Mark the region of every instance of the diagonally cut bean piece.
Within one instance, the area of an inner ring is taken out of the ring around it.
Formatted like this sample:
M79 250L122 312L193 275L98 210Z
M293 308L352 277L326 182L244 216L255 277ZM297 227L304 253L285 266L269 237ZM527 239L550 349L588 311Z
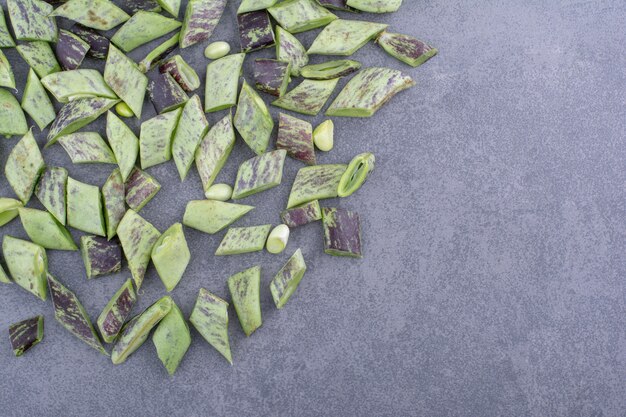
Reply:
M112 99L117 99L117 95L109 88L100 72L92 69L79 69L71 71L64 71L53 73L42 78L41 82L50 93L54 96L56 100L62 103L68 103L70 98L78 96L85 97L89 96L94 97L102 97Z
M15 356L18 357L31 348L43 340L44 324L44 319L41 315L12 324L9 328L9 334L12 348Z
M299 77L301 68L307 65L309 61L309 58L306 50L296 37L278 25L276 28L276 56L278 60L292 63L291 64L291 74Z
M157 241L152 249L151 256L152 261L155 266L160 277L168 292L172 291L180 281L186 269L191 257L185 237L182 225L180 223L176 223L165 231Z
M284 150L276 150L250 159L242 163L239 168L232 196L233 199L240 199L278 186L282 181L284 163L287 152Z
M97 320L97 325L103 340L107 343L112 343L115 339L129 316L132 309L136 301L136 296L131 279L127 279L120 289L114 294L101 313Z
M180 47L185 48L200 42L208 40L211 36L223 13L226 5L226 0L189 0L186 8L184 20L181 30Z
M80 240L80 248L83 261L88 279L110 274L117 272L121 270L122 252L119 242L115 241L110 241L103 237L97 236L89 236L83 235Z
M200 86L201 82L195 70L179 55L175 55L162 63L159 67L159 73L169 73L186 92L192 92Z
M160 4L155 0L118 0L119 7L123 10L130 15L134 15L136 13L140 11L144 11L153 12L157 13L162 11Z
M233 107L237 102L238 85L245 57L245 53L229 55L208 64L206 73L205 96L205 113L213 112Z
M359 215L357 213L343 209L335 208L323 208L324 247L325 253L335 256L343 256L361 258L362 254L360 223Z
M346 170L347 165L339 164L333 165L317 165L300 169L293 184L289 198L287 208L293 208L311 201L337 197L338 187L342 176Z
M360 62L352 60L336 60L325 62L320 64L310 65L303 67L301 73L304 78L323 80L333 79L349 75L357 71L362 67Z
M153 334L152 340L155 346L159 358L170 375L174 374L187 351L191 343L191 337L187 323L182 313L176 304L173 302L169 312L159 323Z
M237 14L241 14L250 12L254 11L263 10L276 4L278 0L242 0L240 5L237 11Z
M394 12L398 10L402 4L402 0L347 0L347 5L361 11L373 13L385 13Z
M10 198L0 198L0 227L8 223L19 215L19 208L24 206L20 201Z
M322 215L321 208L317 199L308 203L291 209L285 210L281 213L281 218L284 224L292 228L300 227L315 221L322 220Z
M21 103L22 107L36 123L41 131L54 120L56 116L54 108L44 88L32 67L29 72Z
M119 168L115 168L102 187L103 207L103 212L105 219L107 234L107 238L110 240L116 235L118 226L126 211L125 202L125 195L124 182L121 174Z
M255 208L251 206L235 204L212 200L199 200L197 201L191 201L187 204L183 220L183 224L188 227L210 234L215 234L227 227Z
M371 153L364 153L358 155L351 161L341 179L338 188L338 197L348 197L358 190L365 182L374 169L375 165L375 156Z
M24 135L28 133L28 128L25 116L19 103L15 97L8 91L4 89L0 89L0 106L3 110L0 114L0 134L8 137L16 135Z
M388 25L363 21L339 19L329 24L317 37L308 51L309 54L335 55L350 56L372 39L388 27Z
M14 146L9 155L5 167L5 177L11 187L20 200L25 204L29 201L35 188L38 179L45 166L44 161L36 141L31 131L28 131L18 143Z
M27 41L34 41L57 42L57 27L55 19L49 15L53 12L53 6L41 0L7 0L7 5L10 18L16 40Z
M347 5L347 0L317 0L320 5L328 9L344 11L351 12L357 12L357 10Z
M156 111L160 114L174 110L184 105L189 99L189 98L183 89L174 79L169 73L160 73L151 81L148 87L148 93Z
M55 143L59 137L72 133L91 123L120 101L102 97L94 97L92 98L82 98L71 101L63 106L59 112L48 133L48 140L46 147Z
M76 132L59 138L59 142L68 154L73 163L77 164L92 163L96 163L117 164L116 160L112 151L101 136L95 132Z
M138 291L141 286L146 270L150 261L151 253L154 245L160 236L160 232L151 224L144 219L132 209L126 211L117 229L117 233Z
M291 63L287 62L270 59L255 59L254 74L256 88L259 90L278 97L284 95L290 81L291 67Z
M260 226L230 228L222 240L215 253L216 256L223 256L249 253L263 250L269 234L273 225L262 225Z
M289 300L298 287L305 273L307 268L300 248L298 249L276 275L270 284L270 288L274 302L278 309L282 309Z
M46 210L52 214L62 225L66 225L66 188L68 176L68 172L65 168L59 167L51 167L44 170L40 177L36 187L35 194Z
M235 307L238 318L244 333L249 336L262 325L262 318L260 302L260 283L261 269L259 266L255 266L232 276L228 280L228 285L232 300Z
M109 111L107 115L107 122L106 129L107 137L119 166L123 181L126 181L134 167L139 151L139 140L128 126L119 118L113 112Z
M126 195L125 200L130 208L138 212L156 195L161 188L160 183L153 177L147 173L135 167L132 171L125 183Z
M185 105L179 120L172 143L172 152L175 163L180 176L181 180L185 179L194 160L196 150L207 131L209 126L202 108L202 104L200 98L195 94Z
M324 26L337 19L335 15L323 7L316 0L286 0L268 9L269 12L279 25L291 33L298 33Z
M173 111L161 114L142 123L140 131L140 140L139 138L141 167L144 169L163 163L171 159L171 145L173 135L178 123L182 109L179 108Z
M240 40L240 44L242 52L250 52L274 45L275 41L275 37L269 15L264 9L259 11L251 12L237 15Z
M19 211L21 222L27 234L32 242L41 246L47 249L73 251L78 249L72 238L68 230L55 219L49 212L30 208L22 207Z
M203 139L196 151L195 158L196 166L203 185L204 193L208 192L218 174L221 170L229 156L235 144L235 134L232 122L232 117L230 113L212 127Z
M370 117L375 114L378 110L398 93L415 85L414 80L409 76L404 74L399 71L387 68L370 67L362 71L352 78L340 93L325 113L329 116L362 117Z
M111 39L112 42L124 52L129 52L140 46L152 41L180 27L181 23L174 19L163 16L157 13L145 11L138 11L119 29Z
M239 98L237 109L234 120L234 125L241 136L251 149L258 155L264 154L269 144L269 140L274 127L274 123L271 115L263 99L244 80Z
M118 49L114 45L110 45L104 73L104 79L111 88L131 109L137 118L141 118L143 103L147 85L148 85L148 78L139 70L134 62L127 57Z
M15 42L12 37L8 29L4 13L4 10L0 8L0 48L4 48L15 47Z
M138 63L138 67L141 72L145 73L158 65L173 51L179 46L180 32L178 32L166 40L151 51Z
M296 112L308 115L317 115L322 109L332 94L340 78L328 80L313 80L305 79L296 87L272 103L275 106Z
M95 234L101 236L106 236L105 224L102 212L102 203L100 191L98 187L80 182L68 176L67 185L67 224L72 227L85 232Z
M165 10L170 14L175 17L178 17L181 1L182 0L157 0L158 4Z
M170 311L174 303L170 296L165 296L158 300L140 314L131 319L122 329L115 345L112 351L111 359L114 364L118 364L122 363L145 342L148 337L150 332Z
M438 50L411 36L384 31L379 36L376 41L388 54L405 63L413 67L417 67L421 65L437 54Z
M276 148L286 150L288 155L293 158L301 161L309 165L316 165L316 159L313 141L313 132L312 125L308 122L280 112L279 119L279 126L278 135L276 143Z
M232 366L232 358L228 334L228 303L222 299L214 295L205 289L201 288L189 320L206 341L218 351Z
M50 74L61 71L61 68L49 43L42 41L36 41L32 42L26 42L18 44L16 47L19 53L29 66L34 69L38 76L42 78Z
M89 49L89 44L76 35L68 31L61 30L59 34L59 38L56 44L56 55L60 63L63 70L75 70L81 65Z
M15 80L13 71L9 62L4 53L0 49L0 87L6 87L11 89L15 89Z
M79 23L84 26L98 30L109 30L128 20L131 17L121 9L108 0L69 0L56 9L50 16L64 17Z
M42 300L46 301L47 293L47 284L46 277L48 266L47 256L44 248L39 245L7 235L3 238L2 248L3 254L10 274L14 282L24 289L30 292Z
M105 60L107 56L110 43L109 39L103 35L92 29L79 24L75 24L68 30L79 37L89 45L89 49L87 52L87 56L97 59Z

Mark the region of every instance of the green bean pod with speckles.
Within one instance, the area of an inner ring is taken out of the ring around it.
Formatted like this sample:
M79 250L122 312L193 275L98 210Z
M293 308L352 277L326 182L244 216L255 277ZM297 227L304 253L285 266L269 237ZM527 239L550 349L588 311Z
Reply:
M50 16L64 17L79 23L87 27L105 31L113 28L128 20L131 17L118 7L108 0L69 0L53 11Z
M178 17L181 1L182 0L156 0L158 4L159 5L170 14L175 17Z
M105 220L107 233L107 237L109 240L117 234L117 228L126 211L125 202L125 195L124 182L121 174L119 168L116 167L105 182L102 188L103 212Z
M9 332L10 340L14 355L18 357L41 341L44 335L44 319L41 315L12 324L9 328Z
M201 83L200 79L194 69L179 55L175 55L162 63L159 67L159 73L170 73L172 76L185 92L192 92L200 87Z
M297 33L313 29L324 26L337 19L338 17L323 7L315 0L286 0L268 9L269 12L279 25L291 33Z
M133 15L140 11L146 11L158 13L162 11L161 5L155 0L125 0L118 2L120 6L127 14ZM60 0L63 1L68 1L66 0Z
M102 137L97 132L77 132L63 136L58 140L69 156L73 163L77 164L94 163L117 164L116 159L112 151Z
M266 10L261 10L237 15L241 50L246 53L265 48L275 44L275 37L269 15Z
M242 70L245 54L241 53L227 56L214 61L208 64L206 73L205 96L205 113L213 112L229 108L235 106L237 102L239 80Z
M132 309L136 301L136 296L131 279L127 279L120 289L114 295L107 304L97 319L97 325L103 340L107 343L112 343L115 339L129 316Z
M21 106L35 122L41 130L42 130L51 123L56 118L56 113L51 101L38 77L33 69L31 68L28 75L26 85L23 94Z
M347 0L347 5L357 10L373 13L388 13L397 11L400 7L402 3L402 0Z
M180 32L178 32L159 45L150 52L138 63L138 67L141 72L145 73L158 65L172 52L179 46Z
M8 137L16 135L24 135L28 133L28 127L24 113L19 103L12 93L4 89L0 89L0 106L3 110L0 114L0 134Z
M309 54L336 55L350 56L372 39L388 27L388 25L384 24L354 20L339 19L332 22L319 34L308 51Z
M186 9L180 37L180 47L185 48L195 44L209 39L220 20L226 6L226 0L189 0Z
M287 262L279 271L271 282L270 287L273 299L277 308L282 309L289 300L298 287L307 269L306 264L302 255L301 249L298 249Z
M241 14L249 12L267 9L277 3L278 0L242 0L240 5L237 11L237 14Z
M141 124L139 144L140 144L140 157L142 170L154 166L163 163L171 159L171 146L172 140L182 109L178 108L176 110L158 115L146 121Z
M228 303L222 299L212 294L204 288L200 288L196 302L189 320L206 341L211 345L232 365L232 357L228 334L228 325L229 321L228 314Z
M258 155L264 154L268 146L270 137L274 127L274 123L271 115L263 99L244 81L242 87L236 112L234 119L234 125L241 136L251 149Z
M109 111L107 115L106 134L118 164L123 181L127 180L135 165L139 151L139 140L130 128L119 118L113 112Z
M357 10L347 5L347 0L317 0L319 4L328 9L344 11L351 12L357 12Z
M302 68L301 73L304 78L320 80L325 80L337 78L349 75L357 71L361 68L361 63L353 60L335 60L313 65L309 65Z
M154 245L160 236L160 232L151 224L144 219L132 209L128 209L117 228L117 233L138 291L141 286L150 260L152 250Z
M230 228L222 240L215 253L216 256L234 255L255 252L263 250L272 226L272 225L265 225L246 227Z
M81 96L102 97L112 99L117 99L117 95L109 88L100 72L92 69L77 69L77 70L57 72L46 76L41 79L43 86L54 96L56 100L62 103L68 103L70 97L77 96Z
M104 79L111 88L131 109L137 118L140 119L146 90L148 83L148 78L138 69L137 65L114 46L110 45L104 72Z
M98 187L80 182L68 176L67 185L67 224L72 227L85 232L95 234L101 236L106 236L105 223L102 210L102 203L100 191Z
M420 66L438 53L438 50L411 36L384 31L379 36L376 41L388 54L405 63L414 67Z
M287 152L284 150L276 150L250 159L242 163L239 168L236 181L233 190L232 200L241 199L257 193L265 191L280 185L282 179L284 163Z
M182 313L176 304L172 300L172 305L169 312L159 323L153 334L152 340L157 352L159 358L170 375L174 374L187 351L191 343L191 337L188 325Z
M162 114L174 110L183 106L189 99L184 90L169 73L159 73L150 82L148 88L148 93L157 113Z
M281 212L281 218L284 224L285 224L291 228L299 227L315 221L321 220L322 216L321 208L318 200L315 200L297 207Z
M259 266L255 266L232 276L228 280L228 285L232 300L241 326L247 336L249 336L262 325L262 316L260 302L260 285L261 269Z
M287 31L279 26L276 26L276 58L281 61L291 62L291 74L299 77L301 68L307 65L309 61L308 55L304 47L297 38Z
M208 129L209 125L205 116L200 98L195 94L185 105L179 120L172 142L172 154L182 182L185 179L194 160L196 151L201 141L204 137Z
M294 159L299 160L309 165L316 165L316 159L313 141L313 132L312 125L308 122L294 117L284 113L280 113L279 118L279 128L276 143L276 148L286 150L288 155Z
M203 185L203 189L205 193L208 191L230 155L235 143L235 134L232 122L232 117L230 113L213 126L206 135L196 150L195 161L197 169Z
M19 43L16 47L17 51L26 62L37 74L41 78L53 73L61 71L61 68L53 51L49 43L41 41Z
M2 244L2 250L7 266L9 272L14 282L24 289L30 292L42 300L46 301L47 295L47 284L46 277L48 266L47 256L45 249L41 246L25 240L18 239L5 234Z
M160 277L168 292L174 289L181 279L191 258L190 252L187 244L182 225L179 223L175 223L169 229L165 231L157 241L154 246L151 253L151 258Z
M65 168L59 167L51 167L44 170L40 177L35 190L35 194L45 209L53 215L62 225L66 225L66 189L68 176L68 172Z
M291 71L291 63L289 62L262 58L264 59L255 59L254 74L256 88L260 91L279 97L284 94L289 84Z
M154 40L180 27L182 23L174 19L163 16L157 13L145 11L138 11L119 29L111 39L112 42L123 51L128 53L138 47Z
M366 181L369 176L373 171L375 166L375 156L371 153L363 153L353 158L341 179L338 188L338 197L348 197L358 190Z
M156 179L146 172L134 167L125 183L125 187L126 193L125 198L126 202L130 208L138 212L158 193L161 188L160 184Z
M63 70L75 70L81 65L89 49L89 44L76 35L68 31L61 30L55 48L56 56L60 63Z
M23 227L32 242L41 246L47 249L51 249L73 251L78 249L69 231L54 218L49 212L30 208L23 207L19 209L20 219Z
M19 215L19 208L23 206L22 202L11 198L6 198L0 197L0 227L8 223Z
M360 221L358 213L338 208L323 208L324 249L327 254L335 256L342 256L360 258L362 257L362 251Z
M254 208L253 206L235 204L212 200L199 200L195 201L191 201L187 204L183 220L183 224L188 227L210 234L215 234L227 227L242 217Z
M346 170L347 165L339 164L334 165L317 165L300 169L293 184L289 198L287 208L294 208L310 201L337 197L338 186L342 176Z
M0 87L6 87L11 89L15 89L15 79L13 71L10 63L0 48Z
M28 131L18 143L12 149L7 159L5 167L5 177L11 187L20 200L25 204L29 201L32 195L39 177L45 166L45 164L37 143L31 131Z
M303 114L315 116L320 112L332 94L340 78L328 80L313 80L305 79L296 87L272 103L275 106Z
M110 274L117 272L121 270L122 256L122 252L120 244L115 240L110 241L103 237L97 236L89 236L83 235L80 240L81 255L85 266L86 274L88 279Z
M54 7L42 0L7 0L7 5L10 19L16 39L23 41L44 41L53 43L57 41L57 28L56 21L51 15Z
M15 47L15 42L12 37L8 29L4 13L4 9L0 8L0 48L4 48Z

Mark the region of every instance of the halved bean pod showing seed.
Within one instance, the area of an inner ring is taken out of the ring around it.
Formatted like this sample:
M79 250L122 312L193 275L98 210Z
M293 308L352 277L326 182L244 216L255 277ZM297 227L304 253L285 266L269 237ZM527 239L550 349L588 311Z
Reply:
M274 45L275 41L275 37L269 15L266 10L261 10L237 15L240 41L241 51L245 53L265 48Z
M80 246L81 254L85 267L87 278L89 279L121 271L122 255L122 250L119 242L115 240L110 241L103 237L97 236L87 236L85 235L80 237Z
M51 167L44 170L40 177L36 187L35 194L45 209L53 215L62 225L66 225L66 189L68 176L68 172L65 168L59 167Z
M85 232L95 234L101 236L106 236L105 223L102 212L102 203L100 191L98 187L80 182L68 176L67 185L67 224L72 227Z
M125 195L124 182L121 174L119 168L116 167L105 182L102 188L103 212L105 219L107 234L107 238L110 240L116 235L118 226L126 211L125 202Z
M8 223L19 215L19 208L23 206L22 202L11 198L0 198L0 227Z
M346 170L348 165L338 164L332 165L319 165L303 168L299 170L294 181L288 201L287 208L293 208L312 201L317 200L337 197L338 188L341 178Z
M328 80L313 80L305 79L296 87L272 103L275 106L303 114L315 116L320 112L332 94L340 78Z
M327 254L335 256L342 256L360 258L362 257L362 247L361 240L360 219L358 213L343 209L337 208L323 208L324 249Z
M242 0L240 5L237 11L237 14L241 14L249 12L267 9L277 3L278 0Z
M184 105L189 99L188 95L169 73L159 73L154 79L150 81L148 88L148 93L156 111L160 114L174 110Z
M400 7L402 3L402 0L347 0L347 5L355 9L366 12L375 13L388 13L397 11Z
M374 38L388 27L388 25L363 21L339 19L328 25L317 37L308 51L309 54L333 55L340 55L347 56L351 55L361 48L370 40Z
M259 90L278 97L282 96L285 92L289 84L291 71L291 63L272 59L255 59L254 74L256 88Z
M315 146L320 150L324 152L328 152L332 150L334 146L334 123L330 118L317 126L313 132L313 138Z
M227 227L255 208L252 206L235 204L212 200L199 200L197 201L191 201L187 204L183 220L184 225L208 234L215 234Z
M18 239L6 234L3 239L2 249L8 270L14 282L27 291L33 294L40 299L45 301L47 297L47 276L48 263L45 249L39 245L25 240Z
M89 49L89 44L76 35L68 31L61 30L59 34L59 38L56 44L56 55L60 63L63 70L74 70L80 67Z
M69 0L53 11L50 16L64 17L79 23L84 26L98 30L110 30L128 20L130 16L110 1L108 0Z
M202 182L204 192L207 193L230 155L235 143L235 132L232 123L232 117L230 113L212 127L203 139L196 151L195 158L196 167Z
M74 164L96 163L117 164L116 159L112 151L102 137L97 132L77 132L63 136L58 140L69 156Z
M5 177L11 187L20 200L25 204L30 200L40 175L44 168L45 164L37 143L31 131L28 131L18 143L14 146L9 155L5 167Z
M0 8L0 48L6 48L15 47L15 42L12 37L8 29L4 13L4 9Z
M261 269L258 265L231 276L228 280L228 285L232 300L241 326L246 336L249 336L262 325L262 317L260 301L260 287Z
M160 4L155 0L118 0L119 7L123 10L130 15L134 15L136 13L140 11L144 11L153 12L157 13L162 11Z
M301 249L298 249L287 262L278 272L270 284L270 288L275 305L278 309L282 309L289 300L298 287L306 271L307 267L302 254Z
M117 228L117 233L134 280L138 291L141 286L150 260L152 250L154 245L160 236L160 232L151 224L144 219L132 209L128 209Z
M55 19L51 15L54 7L41 0L7 0L7 5L10 19L16 39L24 41L34 41L57 42L57 27Z
M176 110L161 114L146 121L141 124L139 141L141 166L144 169L169 161L171 158L171 146L173 135L183 109L179 108Z
M384 31L379 36L376 41L388 54L405 63L414 67L420 66L438 53L438 50L411 36Z
M130 208L138 212L158 193L161 188L160 183L153 177L147 173L135 167L133 169L125 183L126 196L125 198L126 202Z
M362 117L370 117L375 114L378 110L398 93L415 85L415 81L409 76L404 74L399 71L387 68L370 67L360 72L350 80L325 113L329 116Z
M247 197L254 194L268 190L281 184L285 158L288 153L284 150L278 150L266 153L250 159L242 163L239 168L236 181L233 190L232 198L236 200Z
M174 19L163 16L157 13L145 11L138 11L119 29L111 39L112 42L123 51L128 53L140 46L150 42L180 27L182 23Z
M89 48L86 55L92 58L104 60L107 56L110 43L109 39L105 36L92 29L79 24L75 24L68 30L80 38L88 44Z
M187 351L191 343L191 337L187 323L182 313L176 304L172 300L172 305L169 312L159 323L153 334L152 339L156 349L159 358L170 375L174 374Z
M189 320L206 341L218 351L232 366L232 357L228 334L228 325L229 321L228 312L228 303L222 299L212 294L204 288L201 288Z
M77 99L69 102L62 107L51 127L48 134L46 147L55 143L59 137L72 133L91 123L119 102L118 100L101 97L90 97Z
M347 5L347 0L317 0L320 5L328 9L344 11L353 12L357 12L357 10Z
M56 100L62 103L68 103L70 98L78 96L85 97L102 97L112 99L117 99L117 95L109 88L100 72L92 69L79 69L71 71L64 71L53 73L42 78L41 82L48 91L54 96Z
M324 26L337 19L338 17L323 7L316 0L287 0L267 9L279 25L291 33L297 33L313 29Z
M291 228L299 227L322 219L322 214L320 205L318 199L294 208L285 210L281 214L281 218L284 224Z
M78 249L69 231L54 218L49 212L30 208L23 207L19 209L20 219L23 227L32 242L41 246L47 249L73 251Z
M309 65L302 68L301 75L305 78L320 80L325 80L337 78L349 75L357 71L361 68L361 63L353 60L335 60L313 65Z
M148 337L151 330L170 312L173 302L170 296L165 296L158 300L140 314L131 319L122 329L113 348L111 356L113 364L121 364L145 342Z
M116 292L107 304L97 319L97 325L103 340L107 343L112 343L115 339L129 316L132 309L136 301L136 296L131 279L127 279L120 289Z
M179 44L180 32L178 32L171 37L163 42L150 52L138 63L138 67L141 72L145 73L158 65L172 52L177 48Z
M300 75L301 68L307 65L309 61L308 55L304 47L297 38L284 29L277 25L276 30L276 56L278 60L292 63L291 64L291 74L295 76Z
M13 71L11 65L2 50L0 50L0 87L6 87L11 89L15 89L15 80Z
M268 236L273 225L262 225L260 226L230 228L225 235L215 253L216 256L222 256L242 254L260 251L264 248Z
M276 254L282 253L285 249L288 243L289 238L290 234L290 230L288 226L284 224L282 224L275 227L270 233L267 239L266 245L266 249L269 253Z
M181 1L182 0L156 0L159 5L166 11L170 14L175 17L178 17Z
M195 94L185 105L179 120L172 142L172 153L181 181L185 179L194 160L196 151L201 141L204 137L207 131L209 126L202 108L201 99Z
M0 88L0 106L3 110L0 114L0 134L9 137L17 135L24 135L28 133L28 128L25 116L20 104L11 92Z
M229 108L235 106L237 102L237 97L239 80L242 70L245 54L242 53L230 55L212 62L207 65L205 91L205 113L213 112Z
M156 242L151 252L151 259L167 291L172 291L179 283L186 269L191 257L182 226L180 223L176 223L166 230Z
M114 113L109 111L107 115L106 134L118 164L123 181L126 181L134 167L139 153L139 140L129 127L118 117Z
M269 140L274 127L274 123L271 115L263 99L244 81L242 87L234 120L234 125L241 136L251 149L258 155L264 154L269 144Z
M49 43L42 41L35 41L33 42L26 42L18 44L16 48L19 53L26 62L37 74L41 79L48 75L62 70Z
M189 0L185 13L183 24L181 30L180 47L185 48L200 42L206 41L210 38L224 11L226 4L226 0Z
M114 46L110 45L104 73L104 79L114 92L130 107L137 118L141 118L143 103L146 90L148 83L148 78L139 70L134 62L127 57L118 49Z
M342 177L338 187L338 197L348 197L358 190L365 182L374 169L375 165L375 156L371 153L365 153L358 155L351 161Z
M37 344L43 339L44 333L44 319L41 315L12 324L9 328L9 336L14 355L18 357Z
M23 94L21 106L36 123L41 131L54 120L56 115L53 105L37 75L33 69L31 68L28 75L26 85Z
M276 142L276 148L286 150L288 155L294 159L299 160L309 165L316 165L316 159L313 141L313 132L312 125L308 122L280 112L279 119L279 125L278 136Z

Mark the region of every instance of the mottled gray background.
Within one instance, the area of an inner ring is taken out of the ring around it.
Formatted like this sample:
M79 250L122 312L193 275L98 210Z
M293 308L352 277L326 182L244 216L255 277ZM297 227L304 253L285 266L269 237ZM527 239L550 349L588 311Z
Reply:
M377 171L365 187L349 199L325 203L357 210L362 215L365 258L361 261L324 256L319 223L295 231L287 251L278 257L264 253L217 259L212 255L223 235L209 236L186 228L193 259L173 297L187 315L201 286L227 298L226 277L254 264L262 265L264 326L247 340L231 311L232 367L192 329L193 342L176 375L169 379L150 340L120 367L71 336L54 320L52 307L13 285L0 290L0 368L0 414L8 416L522 416L626 416L625 261L625 145L626 14L620 1L548 0L407 0L398 14L361 17L391 23L391 30L412 34L440 48L440 55L419 69L407 68L370 43L354 56L367 65L384 65L406 71L417 79L417 87L400 95L370 120L336 119L336 150L318 156L321 163L347 162L359 152L372 151L377 155ZM162 231L182 217L186 201L203 197L195 169L181 186L173 162L149 170L164 187L141 213ZM79 253L50 252L50 271L77 293L93 320L129 273L127 269L117 275L87 282ZM310 267L297 293L282 312L274 309L267 286L280 265L300 246ZM283 186L245 200L258 208L237 224L276 223L300 163L288 161ZM12 356L6 330L10 323L38 314L46 316L45 340L19 359ZM43 152L48 165L65 165L74 177L101 186L112 166L74 166L58 144ZM164 287L151 267L141 291L136 313L164 294ZM214 37L237 45L234 19L237 2L231 1ZM253 155L240 140L218 181L233 182L239 163ZM206 62L201 44L182 53L204 78ZM27 70L15 50L4 50L15 67L20 96ZM0 164L17 140L0 140ZM25 238L18 220L0 231ZM0 196L13 195L4 178L0 182ZM307 47L317 32L299 35ZM146 48L131 53L132 58L142 58ZM272 49L251 56L272 56ZM155 112L146 101L146 117ZM244 75L251 79L250 59ZM213 124L222 114L208 115ZM102 131L103 119L92 127Z

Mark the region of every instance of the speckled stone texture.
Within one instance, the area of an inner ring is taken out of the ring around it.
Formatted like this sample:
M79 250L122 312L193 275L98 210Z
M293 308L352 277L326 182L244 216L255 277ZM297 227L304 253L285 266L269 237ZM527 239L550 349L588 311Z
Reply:
M358 211L362 221L364 260L325 256L320 221L293 230L287 250L278 256L264 252L228 257L211 257L227 230L211 236L185 227L192 259L172 297L188 318L200 286L230 301L227 277L255 265L262 265L261 300L264 324L247 339L230 308L230 339L234 363L232 367L192 328L192 344L173 378L168 377L151 342L147 342L122 365L113 366L110 360L69 334L54 319L50 301L44 303L14 285L0 288L0 363L0 402L6 416L285 416L294 417L515 416L622 417L626 408L626 241L626 44L623 38L626 16L622 3L612 0L422 0L406 0L397 14L357 16L389 24L392 31L411 34L440 49L440 54L416 70L393 59L371 42L353 56L368 66L381 65L403 70L416 79L417 86L398 95L372 119L336 119L336 148L330 153L317 152L319 163L348 163L354 155L367 151L375 153L378 167L363 188L348 199L320 203ZM79 252L50 251L50 272L76 293L94 322L109 299L130 275L127 266L119 274L86 281ZM164 187L140 213L162 232L182 217L188 200L203 198L202 184L194 168L182 186L173 161L147 169ZM246 199L244 203L258 207L233 226L278 223L300 162L287 159L282 186ZM268 287L274 275L299 246L309 270L284 310L276 311ZM7 333L9 324L39 314L46 316L46 336L39 346L14 359ZM103 184L113 166L74 166L58 143L42 152L49 166L66 166L72 177L90 184ZM149 267L133 316L166 293L155 269ZM238 50L235 15L239 2L231 0L211 40L225 40ZM217 181L233 184L239 164L255 155L240 138ZM206 62L201 44L180 51L204 82ZM3 49L15 67L20 99L28 71L14 49ZM254 57L273 57L273 48L253 53L243 71L251 83ZM18 219L0 229L0 233L26 238ZM0 162L3 166L16 138L0 140ZM129 54L140 61L158 41ZM308 48L318 30L297 35ZM13 196L6 180L0 177L0 196ZM212 126L227 113L223 111L206 115ZM105 133L103 117L88 129ZM146 100L143 117L154 117L154 109ZM124 120L137 132L139 122L133 118ZM325 119L322 115L308 119L315 126ZM40 146L46 137L34 129ZM102 65L86 59L83 67ZM35 197L28 206L41 208ZM312 64L328 58L312 56ZM347 82L342 79L332 98ZM270 108L276 120L280 109Z

